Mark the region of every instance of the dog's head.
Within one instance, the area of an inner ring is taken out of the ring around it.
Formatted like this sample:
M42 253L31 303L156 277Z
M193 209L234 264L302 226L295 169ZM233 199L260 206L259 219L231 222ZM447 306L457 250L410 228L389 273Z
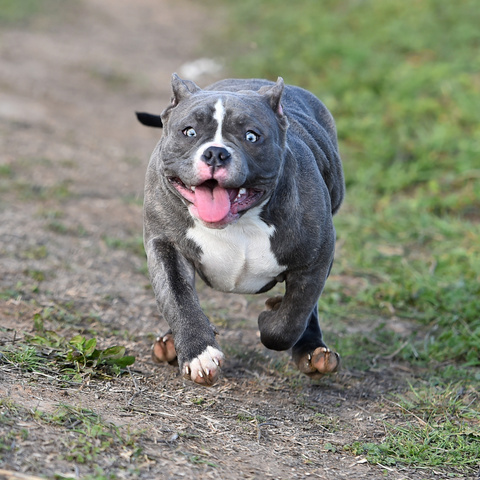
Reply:
M180 197L188 207L190 213L211 228L220 228L234 222L244 213L267 198L273 190L282 167L285 147L285 137L288 123L280 103L284 87L283 81L280 77L276 83L263 87L258 91L217 91L203 90L190 81L184 81L174 74L172 78L173 102L161 113L161 119L154 116L139 118L142 123L158 126L163 125L164 131L156 159L159 173L167 180L172 193Z

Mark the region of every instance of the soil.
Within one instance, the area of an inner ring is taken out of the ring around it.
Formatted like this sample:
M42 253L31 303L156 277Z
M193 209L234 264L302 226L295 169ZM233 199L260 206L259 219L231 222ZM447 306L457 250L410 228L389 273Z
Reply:
M134 110L158 113L170 102L170 75L184 64L205 56L201 51L202 33L215 26L215 18L197 2L158 0L87 0L65 3L51 15L41 16L20 26L3 26L0 32L0 166L5 174L0 179L0 291L16 290L20 293L0 302L0 335L10 343L33 331L33 316L46 306L61 305L78 314L74 324L52 319L48 326L62 332L94 334L102 348L122 344L137 360L128 373L108 380L86 378L82 384L62 384L48 376L0 365L0 397L15 403L19 409L11 424L0 424L0 432L23 428L28 429L28 438L17 437L15 445L0 460L0 478L16 478L12 472L54 478L211 478L228 479L251 478L293 479L318 478L420 479L435 475L370 464L342 448L355 442L380 441L385 434L384 421L396 417L384 396L405 384L405 367L393 364L379 371L359 372L346 367L337 375L314 383L294 370L288 355L269 352L260 345L255 321L268 296L223 295L199 284L201 303L220 331L220 342L228 358L219 383L209 390L183 380L174 366L154 364L149 357L153 338L168 327L157 311L142 257L137 251L142 231L142 204L144 175L149 157L162 132L137 124ZM33 412L54 413L60 404L90 409L125 432L133 432L141 454L128 444L119 445L84 463L66 460L71 429L40 421ZM227 72L196 78L203 87Z

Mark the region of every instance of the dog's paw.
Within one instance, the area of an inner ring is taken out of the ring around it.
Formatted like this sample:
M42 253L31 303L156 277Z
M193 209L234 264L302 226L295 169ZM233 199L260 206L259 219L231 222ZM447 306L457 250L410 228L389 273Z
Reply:
M224 360L224 356L222 352L216 348L209 345L200 355L189 362L185 362L183 366L182 371L184 378L187 378L200 385L207 386L212 386L217 380Z
M340 355L336 352L332 351L326 347L318 347L311 353L306 353L298 360L297 365L300 371L313 379L319 379L328 374L337 372L340 366Z
M152 348L152 358L154 362L159 363L167 362L174 365L177 364L177 355L174 344L173 335L170 329L165 335L156 338L156 340Z

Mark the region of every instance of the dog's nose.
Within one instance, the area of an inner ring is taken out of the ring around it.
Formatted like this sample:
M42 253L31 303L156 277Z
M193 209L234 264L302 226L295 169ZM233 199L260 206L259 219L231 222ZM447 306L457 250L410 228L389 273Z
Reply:
M216 167L225 165L231 157L230 153L223 147L219 147L211 146L204 151L202 156L202 160L210 166Z

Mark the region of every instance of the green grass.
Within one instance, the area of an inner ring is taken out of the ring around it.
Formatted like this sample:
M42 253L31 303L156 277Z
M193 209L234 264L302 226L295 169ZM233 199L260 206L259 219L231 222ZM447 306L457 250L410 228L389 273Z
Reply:
M235 45L229 66L234 76L275 78L280 74L288 82L310 89L323 100L335 116L346 177L347 199L335 222L341 247L332 273L364 281L361 288L348 291L328 283L320 304L326 318L353 318L366 315L397 316L411 320L430 333L421 351L422 357L442 361L452 360L475 366L480 366L480 84L479 76L480 8L475 0L464 0L453 4L446 0L416 1L372 0L357 2L352 0L315 2L311 0L295 2L273 0L236 2L224 0L231 14L228 34Z
M28 431L18 426L18 421L32 420L52 426L56 431L59 456L67 461L95 466L95 461L100 455L117 454L127 447L132 451L131 460L134 461L142 455L142 449L135 443L140 432L134 432L104 421L100 415L89 409L60 403L52 414L37 409L33 410L28 410L16 404L8 398L0 399L0 426L10 427L6 437L0 440L0 460L15 448L15 439L24 440L28 438Z
M0 0L0 25L25 23L31 20L40 14L50 14L60 7L62 7L62 3L73 3L73 0L68 1L66 0Z
M80 383L89 378L109 379L127 371L126 368L135 362L135 357L127 355L125 347L121 346L114 346L104 349L97 348L97 339L78 334L71 337L64 336L45 328L45 322L54 323L61 322L66 323L73 320L75 322L82 320L61 307L57 306L44 308L41 312L33 315L32 321L36 334L32 335L25 334L24 339L13 343L7 343L0 347L0 365L5 364L19 369L24 372L39 372L46 375L55 380L61 385L66 382Z
M339 248L333 270L319 304L327 341L342 354L344 368L366 370L400 360L409 363L411 373L438 384L462 381L466 388L478 388L480 380L480 110L480 28L480 6L476 0L463 0L453 3L447 0L364 0L289 1L285 0L222 0L228 21L215 50L228 59L229 75L241 77L284 78L286 82L307 88L323 100L336 119L340 150L344 165L347 189L346 201L335 219ZM465 420L466 410L454 402L440 414L436 408L439 392L413 398L403 423L388 425L385 442L362 447L370 462L424 467L438 465L442 456L454 471L471 472L480 459L478 437L472 430L473 419ZM410 330L399 334L389 326L397 321L410 325ZM449 409L457 408L457 418Z
M365 455L371 463L392 466L399 465L443 471L448 468L452 469L457 473L473 473L478 466L480 459L480 414L478 392L466 391L459 385L449 385L443 388L433 387L416 390L412 389L408 396L401 398L399 403L394 403L399 409L403 417L401 422L395 424L385 423L386 434L382 442L377 444L356 442L343 448L357 455Z
M5 23L10 23L23 21L39 13L42 8L42 0L0 0L0 22Z

